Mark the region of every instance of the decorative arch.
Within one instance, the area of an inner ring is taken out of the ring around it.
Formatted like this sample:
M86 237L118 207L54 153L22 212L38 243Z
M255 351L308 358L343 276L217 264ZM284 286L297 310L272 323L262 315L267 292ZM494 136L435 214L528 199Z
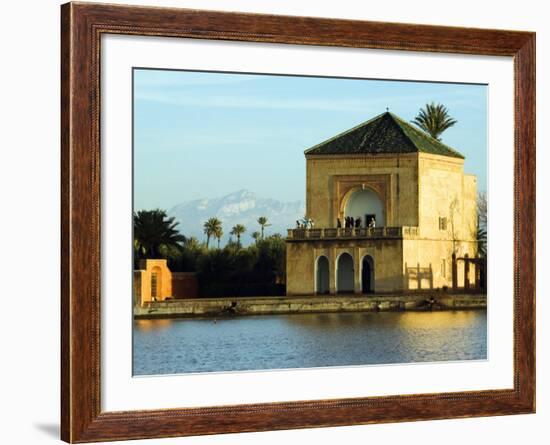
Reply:
M329 259L324 255L320 255L315 262L315 294L328 294L330 291L330 266Z
M346 216L350 216L354 218L361 217L363 228L366 224L366 215L375 215L376 225L380 227L386 225L386 206L382 195L379 190L371 186L362 184L350 188L344 195L341 200L339 210L339 217L343 220Z
M162 269L158 266L154 266L151 270L151 281L150 285L151 293L151 297L153 301L157 301L161 299L162 295L161 296L162 288Z
M336 278L336 293L354 293L354 265L353 258L352 254L347 252L343 252L337 256L336 261L336 266L335 270Z

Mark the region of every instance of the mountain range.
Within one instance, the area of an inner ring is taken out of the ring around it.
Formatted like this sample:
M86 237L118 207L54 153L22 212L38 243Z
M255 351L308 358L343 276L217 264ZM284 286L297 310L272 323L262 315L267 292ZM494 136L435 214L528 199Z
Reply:
M296 220L304 218L305 206L302 201L284 202L274 199L260 197L248 190L243 189L218 198L191 200L176 205L168 211L168 215L174 217L180 223L177 227L182 234L187 237L195 237L201 241L206 239L203 229L204 222L211 217L217 217L222 223L224 234L221 241L222 246L229 240L229 233L234 225L242 224L246 227L246 231L241 237L241 243L246 246L253 242L252 233L261 229L256 220L261 216L266 216L269 226L265 228L265 236L277 233L286 236L287 229L295 227Z

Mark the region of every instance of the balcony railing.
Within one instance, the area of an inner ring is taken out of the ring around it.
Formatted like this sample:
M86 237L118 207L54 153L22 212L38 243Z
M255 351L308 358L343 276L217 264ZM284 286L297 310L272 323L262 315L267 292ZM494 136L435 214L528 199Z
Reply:
M308 229L302 228L288 229L288 235L287 239L292 240L315 240L338 239L361 239L365 238L408 239L418 237L418 227L401 226L403 227L387 227L365 228L326 228Z

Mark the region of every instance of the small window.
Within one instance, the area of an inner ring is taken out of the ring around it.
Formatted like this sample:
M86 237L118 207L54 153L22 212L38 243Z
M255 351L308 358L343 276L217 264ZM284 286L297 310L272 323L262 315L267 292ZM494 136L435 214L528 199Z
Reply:
M447 218L445 217L439 217L439 230L447 230Z
M446 278L446 261L447 260L443 259L441 261L441 277Z

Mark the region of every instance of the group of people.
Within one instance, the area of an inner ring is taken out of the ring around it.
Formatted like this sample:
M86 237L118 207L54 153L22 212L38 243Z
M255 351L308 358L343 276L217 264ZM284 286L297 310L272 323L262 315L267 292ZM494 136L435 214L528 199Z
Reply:
M350 216L346 216L344 219L344 227L347 228L361 228L362 226L362 218L360 217L355 218ZM374 218L370 218L370 219L367 223L366 227L370 228L374 228L376 226ZM342 228L342 223L339 217L337 221L337 226L338 228Z
M297 220L296 223L296 228L299 229L313 229L314 227L314 222L312 219L308 218L304 218L300 220Z
M355 218L347 215L344 219L344 228L362 228L362 218L360 217ZM309 218L304 218L296 221L296 229L314 229L314 221ZM370 217L367 222L366 227L371 228L376 228L375 218ZM339 217L337 220L337 227L342 229L342 222Z

